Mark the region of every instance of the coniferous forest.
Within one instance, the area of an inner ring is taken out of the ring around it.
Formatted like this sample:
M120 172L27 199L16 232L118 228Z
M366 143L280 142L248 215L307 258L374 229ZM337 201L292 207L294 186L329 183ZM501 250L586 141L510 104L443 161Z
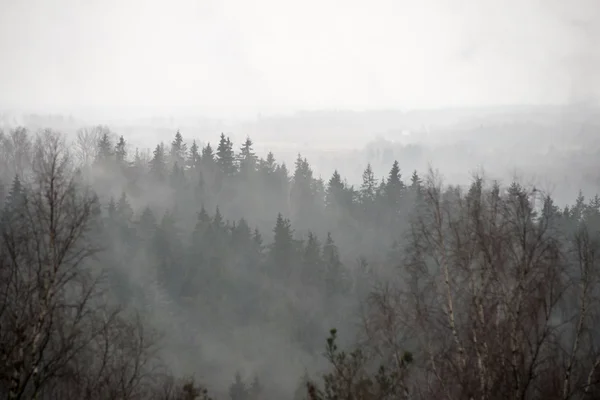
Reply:
M235 144L223 133L203 147L180 131L148 152L128 146L127 138L102 126L81 129L73 139L50 130L31 132L22 127L0 133L0 394L8 399L206 399L257 400L261 399L322 400L447 399L600 399L600 197L586 198L574 192L571 205L556 204L549 194L521 182L496 182L480 173L467 188L444 181L442 170L401 171L397 161L381 172L365 164L361 185L350 185L337 171L325 179L317 175L306 158L299 154L294 166L279 162L276 154L256 156L251 139Z

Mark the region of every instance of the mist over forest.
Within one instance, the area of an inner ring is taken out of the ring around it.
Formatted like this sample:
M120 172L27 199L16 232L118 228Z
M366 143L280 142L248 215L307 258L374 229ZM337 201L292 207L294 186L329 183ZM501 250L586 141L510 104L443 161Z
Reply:
M596 0L451 0L345 0L174 0L168 3L156 0L0 0L0 371L0 397L15 400L588 400L600 399L600 63L600 6Z
M353 154L363 166L359 179L349 180L336 169L324 176L327 166L316 169L300 151L290 160L289 150L302 148L292 142L282 159L272 150L261 156L250 136L237 143L224 133L188 138L181 129L151 148L134 147L114 126L98 125L74 129L68 118L26 117L29 126L6 127L0 134L3 287L3 387L9 397L102 398L106 390L118 398L193 398L196 384L215 398L248 399L270 398L311 399L349 398L372 399L469 395L499 398L511 388L528 398L554 398L556 384L564 390L558 398L592 398L596 395L596 327L600 202L598 195L585 195L569 186L580 182L590 193L599 181L591 160L598 151L594 115L570 112L581 128L569 137L555 124L548 130L556 139L551 145L532 135L487 148L501 153L540 154L531 164L560 171L559 177L575 180L559 186L558 197L524 174L502 182L490 177L503 171L472 168L469 182L444 181L443 161L491 157L477 140L477 131L529 126L544 130L533 114L527 124L516 118L459 119L439 129L464 133L453 140L435 133L411 144L406 123L359 148L334 158L348 170ZM75 351L81 332L95 327L99 305L115 314L105 327L138 333L138 342L120 341L95 332ZM314 125L320 117L334 126L333 116L312 115L255 122L255 126ZM110 339L117 342L107 356L111 363L81 367ZM82 316L62 310L70 298L81 301ZM314 137L313 156L334 151ZM73 331L56 335L55 320L68 325ZM91 297L79 297L83 276ZM285 153L285 143L266 142ZM467 141L478 151L465 155ZM31 356L19 355L18 347L33 352ZM131 377L125 384L111 375ZM40 335L51 345L37 345ZM31 290L37 297L17 295ZM55 127L43 129L34 122ZM28 274L14 274L22 267Z

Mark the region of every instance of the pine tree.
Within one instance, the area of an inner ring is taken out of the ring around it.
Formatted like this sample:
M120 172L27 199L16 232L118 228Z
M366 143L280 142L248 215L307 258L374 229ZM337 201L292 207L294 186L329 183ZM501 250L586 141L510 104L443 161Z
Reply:
M245 141L240 150L239 161L240 171L246 179L251 173L252 173L256 170L257 158L252 148L253 144L252 140L248 136Z
M217 164L221 173L225 176L231 176L235 173L236 169L234 162L235 162L234 152L233 149L233 145L229 138L222 133L220 137L220 141L217 150Z
M117 209L115 201L113 197L111 197L108 204L107 209L108 217L111 222L116 222L117 220Z
M212 221L212 227L216 230L220 231L224 230L225 226L222 215L221 214L220 209L217 205L216 209L215 214Z
M325 263L325 282L326 292L329 296L335 294L343 290L344 284L342 270L342 265L339 254L339 251L332 237L331 233L328 233L326 242L323 247L323 259Z
M274 173L277 167L275 158L272 152L268 152L266 160L261 160L260 166L261 170L266 174L264 175L270 175Z
M196 224L192 233L192 241L191 239L192 252L195 254L202 251L202 240L205 235L211 224L211 219L205 208L203 204L200 211L197 215L197 220Z
M196 169L200 167L201 157L199 153L199 146L197 145L196 140L194 140L191 145L187 160L186 162L188 167L192 169Z
M96 161L102 163L107 163L111 160L114 155L114 150L113 152L114 147L111 140L108 130L104 129L104 133L100 137L97 145L98 149L97 154Z
M165 153L164 144L160 143L162 144L157 145L153 153L153 157L150 163L150 174L152 178L158 182L163 182L166 178L166 160Z
M303 254L303 268L301 277L304 284L309 285L316 285L319 283L322 276L323 262L321 252L322 252L321 245L317 237L313 232L309 231Z
M263 260L263 254L264 249L262 236L258 228L255 228L252 235L251 242L251 249L249 253L249 265L255 268L262 264Z
M123 136L121 135L115 147L115 156L117 164L121 166L124 166L126 161L127 155L126 142Z
M368 205L372 204L375 199L377 188L377 181L375 177L370 162L364 171L362 175L362 183L360 189L360 200L363 205Z
M145 207L141 214L137 223L137 228L138 234L144 241L148 241L152 238L157 227L157 222L153 212L149 207Z
M207 194L206 185L202 171L198 171L198 180L196 186L195 185L194 195L197 201L203 204L205 203L207 199L206 198Z
M151 249L158 263L157 277L165 286L171 295L178 298L181 294L181 290L184 282L183 254L184 255L181 239L180 230L177 225L174 210L167 210L164 214L156 230Z
M325 206L326 194L326 189L324 180L320 177L317 179L313 179L310 185L310 189L312 194L312 203L315 207L315 210L320 209ZM340 195L343 199L343 190Z
M3 217L5 222L20 212L20 208L25 204L26 198L25 188L23 186L19 177L19 175L15 175L12 184L11 188L8 194L4 203Z
M582 191L580 190L576 199L575 205L571 209L571 218L575 221L579 222L582 219L585 207L585 197ZM517 193L516 184L513 183L513 186L508 190L512 193Z
M133 210L131 206L128 201L126 193L123 191L120 197L116 206L116 209L119 217L122 221L126 222L130 221L133 216Z
M133 165L138 172L145 171L146 167L146 166L143 159L142 160L142 155L137 147L135 153L134 158Z
M275 191L284 195L288 195L288 190L290 183L290 179L288 170L286 164L282 163L282 164L277 166L274 172L273 177L274 187Z
M278 213L275 228L273 229L274 235L274 239L270 250L271 259L277 271L283 271L287 269L292 259L292 254L294 246L293 241L293 233L289 219L284 219L281 213Z
M413 192L418 193L421 191L422 185L422 181L418 174L416 170L414 170L412 175L411 178L411 183L410 188Z
M184 143L183 138L179 130L178 130L175 135L174 139L171 144L171 148L170 155L171 163L176 163L183 167L185 163L187 156L187 145Z
M243 252L247 251L251 242L252 237L252 233L250 228L248 224L244 218L241 218L238 223L233 225L232 230L232 237L231 235L232 242L232 246L236 249Z
M394 161L393 165L390 171L385 188L385 193L388 206L392 208L396 212L399 208L405 188L405 186L401 179L401 175L399 166L398 161Z
M340 175L336 169L333 174L328 183L326 194L326 198L325 202L327 208L332 208L340 205L344 202L343 200L345 188Z
M254 233L253 231L252 239L255 246L262 251L263 241L262 236L258 228L255 228Z
M206 165L210 165L214 163L215 161L215 156L212 148L209 142L207 144L202 150L202 154L201 159L203 164Z
M263 387L259 380L260 379L256 376L255 376L249 390L249 400L260 400L263 391Z
M3 181L0 178L0 214L2 210L3 210L5 202L6 194L6 189Z
M295 165L295 169L292 180L291 194L291 198L293 202L292 207L294 214L294 218L298 220L304 220L310 215L314 215L316 208L318 192L324 191L322 183L317 182L313 177L313 172L307 160L298 154Z
M229 391L229 395L231 400L248 400L248 389L243 381L239 372L237 372L235 376L234 381L230 386Z
M185 188L185 174L183 168L179 166L179 162L175 162L172 169L169 179L170 186L176 191L181 190Z

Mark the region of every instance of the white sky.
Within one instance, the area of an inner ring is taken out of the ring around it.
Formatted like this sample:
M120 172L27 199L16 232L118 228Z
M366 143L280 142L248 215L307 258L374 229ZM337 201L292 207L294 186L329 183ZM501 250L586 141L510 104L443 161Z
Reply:
M427 107L529 103L549 103L597 100L600 88L600 0L173 0L0 0L0 106L57 109L75 109L126 106L166 111L227 109L233 112L266 112L304 108L354 108Z

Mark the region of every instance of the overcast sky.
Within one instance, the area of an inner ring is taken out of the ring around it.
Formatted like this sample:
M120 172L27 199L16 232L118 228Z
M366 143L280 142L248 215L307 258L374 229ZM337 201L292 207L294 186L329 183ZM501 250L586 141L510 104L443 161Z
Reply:
M0 0L0 106L7 107L74 109L115 106L144 107L170 112L183 109L267 112L308 108L363 108L427 107L529 103L554 103L596 100L600 91L600 0L163 0Z

